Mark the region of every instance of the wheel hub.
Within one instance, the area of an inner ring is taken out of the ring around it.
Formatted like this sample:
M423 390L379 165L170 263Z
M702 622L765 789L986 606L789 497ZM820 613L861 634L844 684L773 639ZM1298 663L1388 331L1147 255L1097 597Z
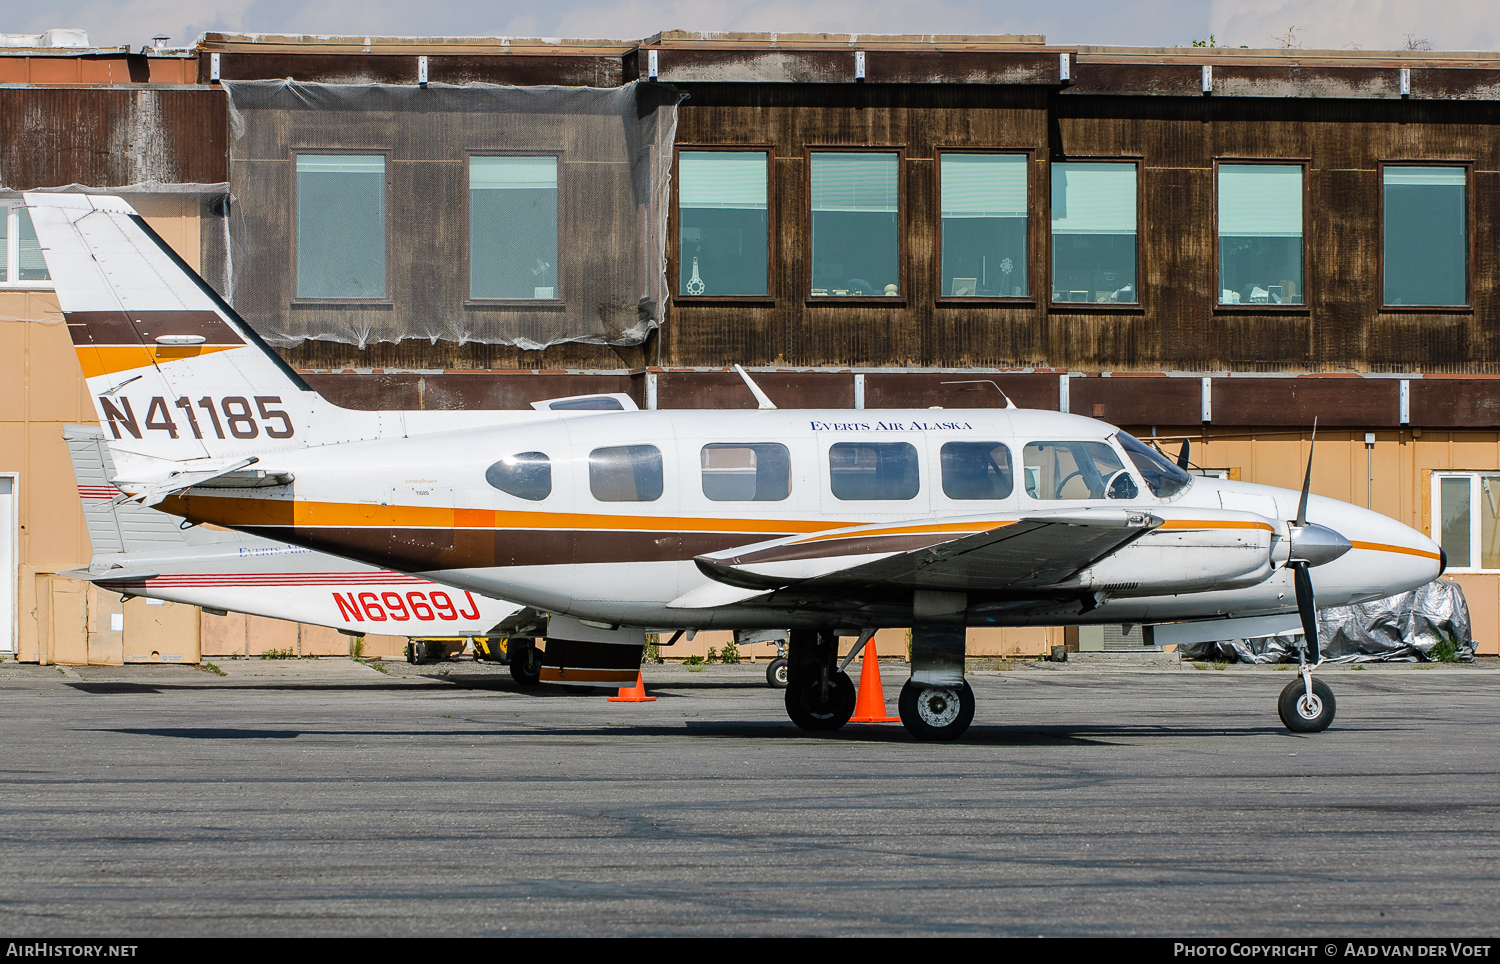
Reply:
M1309 720L1316 720L1321 714L1323 710L1323 704L1321 698L1315 694L1310 695L1304 694L1296 703L1297 712L1303 718Z
M960 695L951 689L938 687L924 688L917 700L917 710L919 718L926 724L935 728L944 727L954 722L961 711Z

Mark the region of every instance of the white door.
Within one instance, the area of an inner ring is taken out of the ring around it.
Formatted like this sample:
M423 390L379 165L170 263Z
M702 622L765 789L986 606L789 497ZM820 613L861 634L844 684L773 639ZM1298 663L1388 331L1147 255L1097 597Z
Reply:
M17 594L18 588L16 479L14 475L0 476L0 653L13 655L17 653Z

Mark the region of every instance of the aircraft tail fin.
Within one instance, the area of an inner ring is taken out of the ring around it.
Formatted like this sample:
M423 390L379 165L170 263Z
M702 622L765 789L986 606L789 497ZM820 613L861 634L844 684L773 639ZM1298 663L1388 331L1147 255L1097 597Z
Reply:
M381 414L340 409L322 400L146 223L127 202L112 196L28 193L25 197L65 320L124 488L153 501L190 477L199 481L258 462L277 450L380 436Z

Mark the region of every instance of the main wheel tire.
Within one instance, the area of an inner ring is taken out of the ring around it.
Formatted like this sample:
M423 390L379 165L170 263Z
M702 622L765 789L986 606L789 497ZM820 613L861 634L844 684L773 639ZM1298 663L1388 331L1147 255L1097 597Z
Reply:
M922 685L908 679L902 690L899 701L899 715L906 730L917 739L931 741L956 739L970 727L975 711L975 702L971 687L966 681L957 687Z
M768 687L785 689L788 685L788 660L783 657L776 657L768 665L766 675Z
M413 640L410 644L412 648L412 657L409 661L417 665L425 665L432 662L427 643L422 640Z
M853 715L856 701L855 687L849 676L843 672L836 672L829 678L827 698L825 702L819 675L810 672L794 680L790 680L785 695L785 703L790 719L801 729L815 732L832 731L843 727Z
M509 665L512 678L518 686L527 687L538 685L540 681L541 661L541 654L529 641L523 644L516 640L512 640L509 645L510 659Z
M1326 729L1333 721L1336 711L1336 702L1330 687L1321 680L1314 679L1312 685L1312 700L1308 700L1304 681L1300 677L1290 683L1282 690L1278 702L1279 716L1284 725L1294 733L1315 733Z

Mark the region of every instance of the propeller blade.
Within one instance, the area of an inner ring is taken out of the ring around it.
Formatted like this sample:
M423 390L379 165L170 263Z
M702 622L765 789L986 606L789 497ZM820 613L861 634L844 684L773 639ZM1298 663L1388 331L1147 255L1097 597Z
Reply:
M1181 450L1176 463L1179 468L1186 470L1189 467L1190 439L1184 438Z
M1302 488L1297 517L1294 524L1298 527L1304 527L1307 523L1307 508L1309 497L1317 421L1315 418L1309 446L1309 453L1304 483Z
M1300 618L1307 643L1309 660L1315 664L1320 660L1320 650L1318 632L1318 622L1313 589L1308 563L1304 561L1296 561L1289 564L1293 570L1295 594Z

